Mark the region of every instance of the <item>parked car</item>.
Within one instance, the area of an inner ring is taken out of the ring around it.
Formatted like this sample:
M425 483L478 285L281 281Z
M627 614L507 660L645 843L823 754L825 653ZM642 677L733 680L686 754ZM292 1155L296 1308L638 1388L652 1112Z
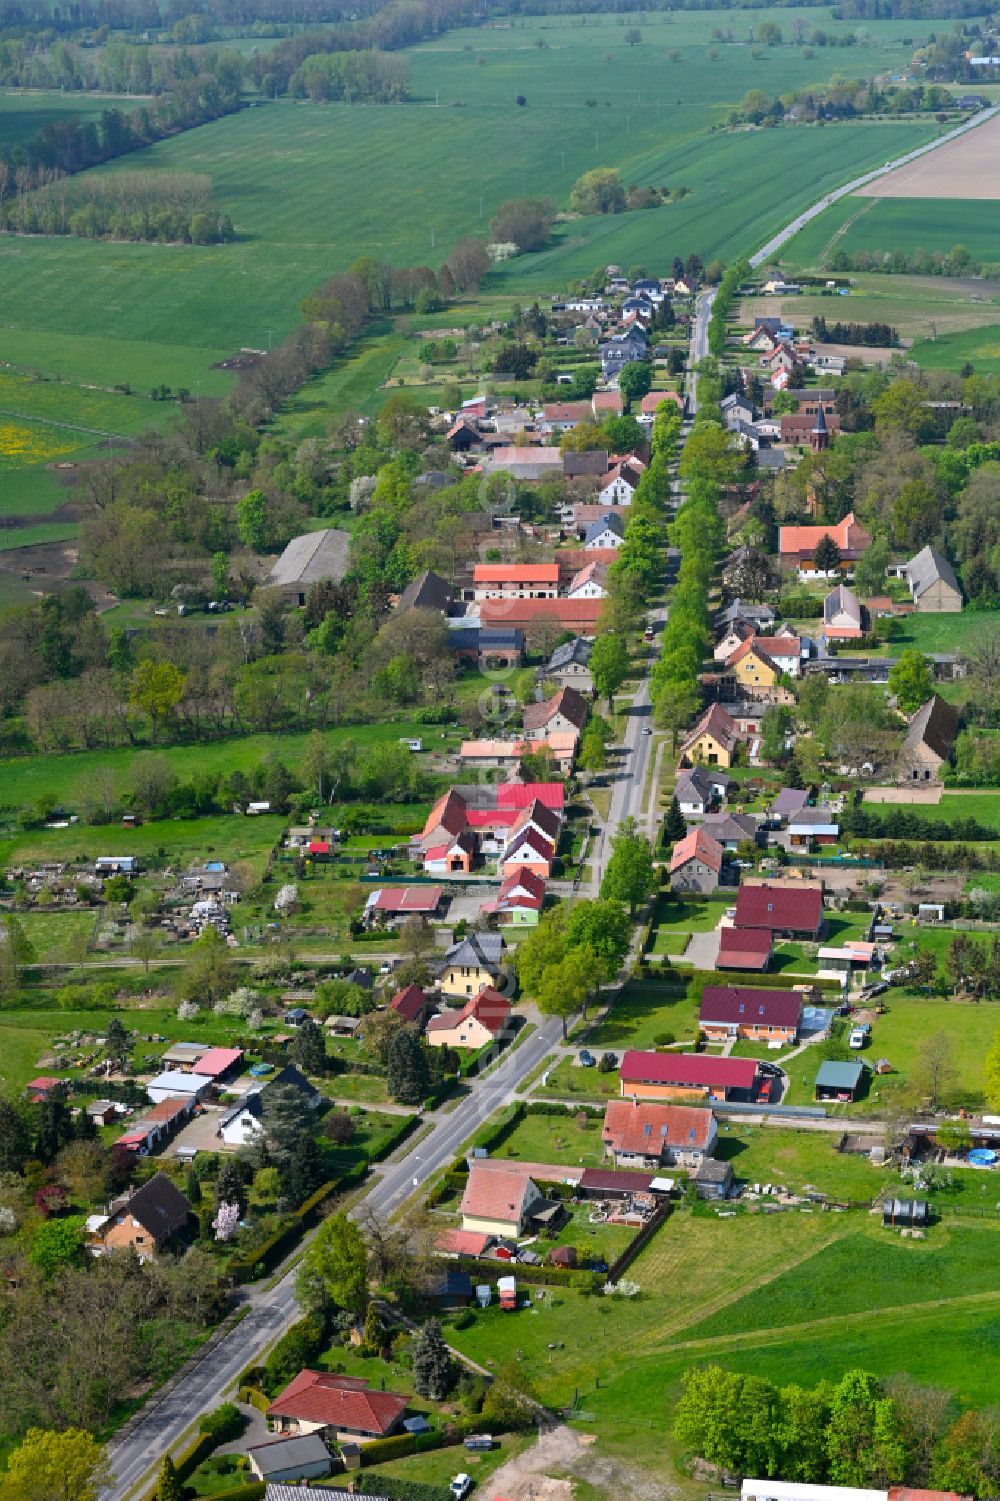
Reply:
M463 1501L472 1489L472 1480L468 1474L460 1473L451 1480L448 1493L457 1501Z
M581 1066L589 1068L596 1066L597 1061L594 1055L588 1049L582 1049L579 1055L579 1062Z

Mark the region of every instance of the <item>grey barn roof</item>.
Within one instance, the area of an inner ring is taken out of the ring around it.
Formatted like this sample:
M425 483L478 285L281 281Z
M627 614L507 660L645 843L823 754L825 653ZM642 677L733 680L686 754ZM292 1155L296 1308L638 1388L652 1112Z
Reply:
M935 693L913 716L903 742L902 751L912 751L922 744L943 760L949 759L958 725L958 711Z
M575 637L570 641L556 647L548 664L548 672L556 672L572 664L577 664L585 667L589 666L593 647L593 643L580 637Z
M329 1451L319 1432L285 1438L276 1438L250 1447L248 1453L253 1456L262 1477L265 1481L270 1473L287 1471L297 1466L311 1466L325 1460L330 1461ZM300 1497L303 1493L301 1487L295 1486L295 1494ZM325 1496L332 1493L328 1490L324 1490Z
M432 570L426 570L410 582L399 598L396 608L400 613L413 608L440 611L446 611L451 601L451 588L447 581Z
M327 528L292 538L271 570L270 583L276 586L307 585L326 580L341 581L347 572L350 533L342 529Z
M916 600L930 587L939 580L959 592L959 585L955 574L948 560L933 546L928 545L907 563L905 572L910 585L912 597Z
M857 595L847 585L839 584L824 598L823 615L824 623L830 623L836 614L843 612L849 615L852 620L856 620L859 628L861 623L861 607Z

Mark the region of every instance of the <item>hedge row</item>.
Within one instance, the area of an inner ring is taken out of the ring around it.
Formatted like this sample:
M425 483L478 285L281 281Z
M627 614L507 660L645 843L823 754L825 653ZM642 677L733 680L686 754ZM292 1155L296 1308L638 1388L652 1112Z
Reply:
M371 1162L381 1162L393 1152L416 1128L420 1119L418 1114L400 1118L399 1124L371 1157Z
M513 1133L526 1116L526 1107L524 1102L518 1102L511 1111L507 1118L499 1122L490 1130L478 1137L475 1144L488 1152L503 1144Z
M255 1384L241 1384L238 1390L238 1398L240 1402L252 1406L259 1411L266 1412L270 1404L270 1400L262 1390ZM252 1368L258 1373L261 1368ZM249 1373L243 1372L244 1377Z
M525 1103L526 1114L564 1118L569 1115L584 1113L592 1119L603 1119L605 1114L604 1107L585 1104L573 1104L569 1106L557 1103L541 1101L533 1101Z
M804 981L802 975L775 974L751 972L746 973L693 970L690 975L691 982L714 986L749 988L753 987L790 990L807 983L822 990L839 991L843 988L836 980L814 977Z
M355 1492L362 1495L375 1495L386 1498L390 1501L448 1501L450 1492L443 1486L435 1486L427 1483L381 1474L366 1475L362 1471L353 1473L351 1479ZM226 1499L233 1494L229 1492Z
M340 1177L323 1185L294 1212L288 1224L258 1246L252 1254L231 1256L227 1266L228 1273L238 1285L250 1281L263 1272L271 1271L293 1248L306 1230L310 1229L318 1220L320 1207L335 1194L347 1191L362 1181L368 1170L368 1159L362 1159Z
M606 1280L605 1274L588 1271L584 1268L563 1268L549 1265L531 1266L488 1258L460 1257L449 1259L448 1266L468 1273L483 1282L495 1282L500 1276L515 1275L519 1282L536 1285L573 1287L586 1292L598 1292Z
M400 1434L363 1444L360 1449L362 1467L378 1464L447 1446L450 1440L440 1430L418 1435ZM452 1442L461 1442L461 1436L457 1436Z

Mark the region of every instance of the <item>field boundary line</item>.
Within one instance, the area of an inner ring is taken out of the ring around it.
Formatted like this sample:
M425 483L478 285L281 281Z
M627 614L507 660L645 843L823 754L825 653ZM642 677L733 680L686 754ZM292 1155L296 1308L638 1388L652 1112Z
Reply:
M89 427L38 414L29 414L0 406L0 416L12 417L22 421L32 422L65 429L76 432L118 440L127 443L131 442L130 438L123 434Z

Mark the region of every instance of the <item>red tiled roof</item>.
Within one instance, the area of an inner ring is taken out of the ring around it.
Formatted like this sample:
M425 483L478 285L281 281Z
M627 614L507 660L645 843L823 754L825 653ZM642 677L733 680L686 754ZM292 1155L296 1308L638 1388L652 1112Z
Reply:
M39 1076L26 1084L26 1089L38 1091L46 1091L58 1086L66 1082L64 1079L52 1076Z
M433 912L442 898L443 890L442 886L418 886L381 888L371 905L378 910L395 913L416 913Z
M481 1256L493 1238L485 1232L476 1232L451 1229L439 1234L434 1241L436 1249L443 1252L449 1252L460 1255Z
M168 1123L191 1108L192 1102L190 1097L178 1098L170 1097L159 1102L144 1113L142 1120L136 1129L148 1130L152 1125Z
M421 988L414 984L410 984L398 992L391 1000L390 1007L408 1022L414 1022L428 1004L427 996Z
M687 1106L634 1103L629 1100L611 1100L606 1107L603 1129L603 1139L619 1152L660 1157L664 1148L706 1150L711 1140L712 1114L710 1110Z
M766 883L741 885L737 898L735 926L739 928L763 928L773 931L785 930L817 933L822 923L822 892L815 888L807 887L800 889L772 886Z
M450 834L454 836L463 831L466 826L467 818L465 800L454 789L449 789L436 802L428 815L421 837L425 838L439 827L443 828Z
M779 552L783 556L813 552L821 539L829 535L843 552L850 548L867 546L871 538L857 522L854 513L850 512L836 525L781 526L779 533ZM855 542L851 544L849 537L852 527L855 534Z
M795 636L781 635L783 636L757 636L753 638L757 647L761 649L771 658L790 657L798 659L801 653L801 644L799 638Z
M595 629L604 603L602 599L575 598L521 599L483 599L480 609L481 626L487 628L497 626L523 627L536 621L553 620L567 629L577 627Z
M503 1222L515 1222L519 1219L531 1179L529 1173L523 1168L502 1168L488 1167L473 1162L461 1205L462 1216L497 1220Z
M717 874L721 869L723 861L723 846L699 826L674 845L670 862L671 874L693 859L699 859Z
M773 937L769 930L725 927L720 930L720 945L716 963L718 968L726 968L750 970L763 970L770 956L773 944Z
M493 1036L503 1030L512 1011L512 1005L494 987L486 986L476 996L472 998L457 1012L450 1011L431 1019L427 1031L448 1031L456 1029L465 1021L473 1017Z
M237 1063L243 1056L243 1050L239 1048L212 1047L194 1063L192 1071L196 1074L211 1077L217 1077Z
M758 1066L755 1060L729 1057L717 1057L705 1054L691 1054L629 1050L624 1054L620 1069L621 1084L638 1083L666 1084L719 1089L737 1088L749 1090L753 1088Z
M558 583L558 565L554 563L530 564L509 564L481 563L475 565L473 571L474 583L508 582Z
M713 987L704 988L698 1020L703 1024L716 1023L728 1025L765 1025L797 1028L801 1019L802 1001L800 993L790 990L778 990L754 987Z
M572 724L578 729L582 729L587 717L587 703L581 694L570 685L561 689L550 699L541 703L530 703L525 706L523 714L525 732L540 729L558 714L562 714Z
M390 1430L407 1406L407 1398L390 1392L369 1391L366 1381L312 1370L302 1370L279 1395L267 1410L267 1417L286 1417L324 1425L339 1430L351 1430L382 1436Z
M473 828L500 828L512 826L516 819L516 813L514 809L470 809L467 815L468 827Z
M658 406L665 401L674 403L683 411L683 398L675 391L652 391L642 398L640 411L644 415L655 414Z
M519 783L514 782L501 784L497 788L497 799L499 808L509 808L522 809L536 801L540 802L548 809L563 810L565 799L565 789L562 783L554 782Z
M500 889L500 898L505 898L511 896L519 886L531 897L536 899L540 902L544 897L545 891L545 880L524 866L514 870L505 877Z

